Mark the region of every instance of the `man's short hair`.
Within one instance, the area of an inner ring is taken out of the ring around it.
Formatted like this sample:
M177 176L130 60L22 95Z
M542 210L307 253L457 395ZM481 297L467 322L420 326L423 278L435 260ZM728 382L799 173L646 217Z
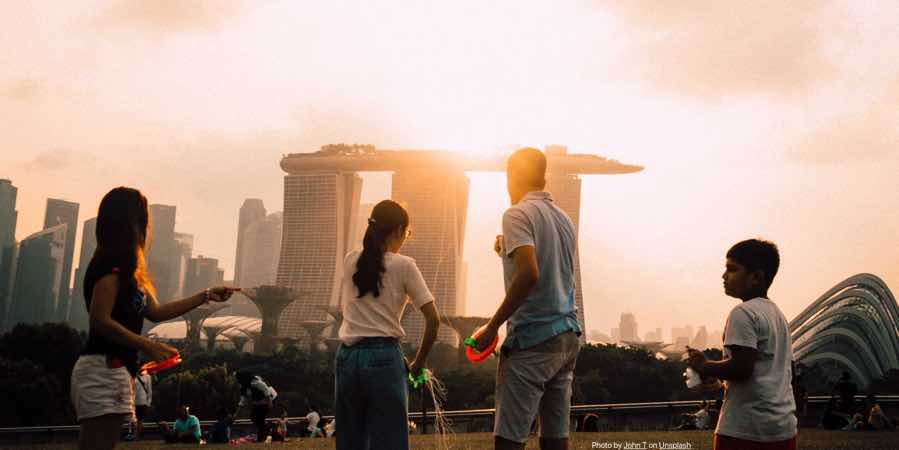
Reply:
M522 180L541 187L545 185L546 171L547 163L545 155L538 149L526 147L518 150L509 157L507 163L507 172L517 174Z
M726 256L727 258L731 259L744 266L749 273L759 270L763 272L765 276L766 288L771 285L778 271L780 261L778 248L774 243L759 239L748 239L740 242L731 247Z

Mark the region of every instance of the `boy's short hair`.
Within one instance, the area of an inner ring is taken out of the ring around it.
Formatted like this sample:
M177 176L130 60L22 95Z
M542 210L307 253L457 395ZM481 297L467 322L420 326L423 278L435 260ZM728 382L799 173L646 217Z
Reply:
M539 150L534 148L524 147L511 154L507 162L507 171L516 173L522 178L532 184L541 186L545 185L547 162L545 155Z
M772 242L759 239L749 239L740 242L731 247L725 256L744 266L750 273L760 269L765 275L767 284L765 288L770 287L778 271L780 261L778 247Z

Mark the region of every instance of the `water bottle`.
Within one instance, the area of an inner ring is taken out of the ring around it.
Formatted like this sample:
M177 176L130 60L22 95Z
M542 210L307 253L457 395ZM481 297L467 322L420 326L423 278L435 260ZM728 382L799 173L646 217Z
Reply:
M700 376L696 371L689 367L687 367L683 375L688 389L692 389L696 388L702 384L702 380Z

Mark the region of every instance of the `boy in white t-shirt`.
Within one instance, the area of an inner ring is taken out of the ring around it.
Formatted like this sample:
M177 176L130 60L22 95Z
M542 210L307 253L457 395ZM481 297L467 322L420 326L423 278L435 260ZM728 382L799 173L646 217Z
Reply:
M726 268L723 277L725 294L743 301L732 309L727 319L724 336L724 359L720 361L708 361L700 350L689 349L689 365L703 377L716 377L726 381L726 389L715 435L714 448L720 450L752 448L762 450L792 450L796 448L797 423L792 389L793 357L789 326L782 312L768 297L767 292L779 268L779 251L773 243L752 238L735 244L727 253Z

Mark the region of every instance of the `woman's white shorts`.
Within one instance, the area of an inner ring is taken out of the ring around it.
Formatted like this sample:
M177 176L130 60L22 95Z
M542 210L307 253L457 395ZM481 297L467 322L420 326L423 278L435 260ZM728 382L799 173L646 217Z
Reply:
M81 355L77 361L72 372L71 385L71 399L73 403L78 421L110 414L119 414L128 415L129 420L134 413L134 381L126 367L108 368L105 355Z

